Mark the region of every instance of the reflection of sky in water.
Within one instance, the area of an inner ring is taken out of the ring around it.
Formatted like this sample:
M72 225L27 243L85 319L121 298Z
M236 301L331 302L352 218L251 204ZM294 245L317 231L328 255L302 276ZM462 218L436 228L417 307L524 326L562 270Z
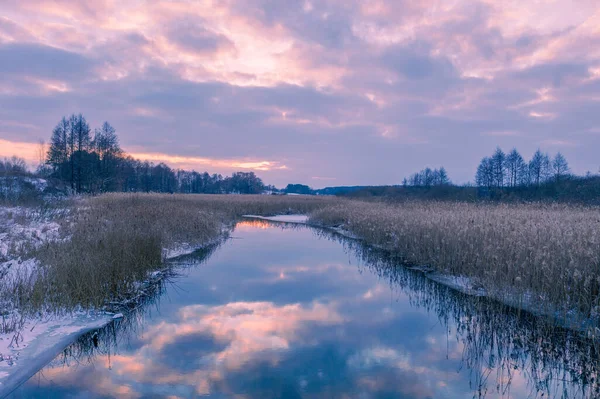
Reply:
M363 267L354 255L348 255L339 243L317 238L309 228L281 229L262 222L246 222L239 225L232 238L204 264L186 270L186 275L168 288L157 309L147 311L142 325L118 345L116 352L70 363L68 368L56 361L33 378L17 392L16 397L193 397L197 396L255 398L319 398L342 397L375 398L472 398L477 387L482 364L471 370L464 366L465 344L457 336L457 325L450 320L448 330L435 312L415 305L415 295L409 295ZM486 380L487 397L536 397L535 390L520 371L514 370L509 391L497 392L497 384L503 382L493 366ZM428 301L417 295L416 301Z

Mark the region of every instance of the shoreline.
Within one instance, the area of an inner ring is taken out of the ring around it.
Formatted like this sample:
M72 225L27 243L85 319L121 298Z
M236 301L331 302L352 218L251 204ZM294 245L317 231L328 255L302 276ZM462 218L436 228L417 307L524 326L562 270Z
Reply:
M588 338L594 340L600 338L600 329L592 324L593 319L587 318L573 312L566 312L570 317L560 317L565 313L547 305L532 303L532 293L525 293L521 299L518 293L512 293L508 292L496 294L473 283L473 279L466 276L447 274L436 271L431 268L420 266L398 265L421 273L424 277L469 296L482 297L496 301L515 310L527 312L537 317L549 318L556 322L558 327L584 334ZM333 227L310 223L307 215L282 215L271 217L252 215L243 215L242 218L256 219L279 223L296 224L321 229L335 233L346 238L363 242L367 246L388 252L394 252L390 249L382 246L369 243L345 229L340 227ZM286 221L287 216L292 217ZM300 220L300 216L305 218Z
M152 272L146 280L139 282L140 286L131 298L118 302L110 302L105 306L108 310L66 313L58 316L52 315L45 319L27 319L22 328L18 333L0 334L0 398L7 397L48 364L65 349L87 333L101 329L122 318L127 316L128 310L142 302L143 298L149 295L147 291L156 287L163 279L167 278L170 270L178 267L178 265L168 266ZM218 236L202 244L194 245L187 243L182 243L171 249L163 249L164 259L165 264L184 256L220 243L228 239L230 230L224 228ZM14 337L21 337L20 345L11 348L10 343L14 341Z
M43 368L62 351L86 333L103 328L124 315L115 313L122 311L126 313L132 304L140 303L142 298L148 295L146 291L154 287L162 280L168 276L167 270L178 266L169 266L153 272L146 280L139 282L140 286L130 298L120 302L110 302L110 310L115 312L101 311L76 312L59 316L53 316L45 320L37 319L27 320L19 333L0 335L0 347L4 351L8 339L12 335L22 336L21 347L5 352L0 352L3 356L0 362L0 398L7 396ZM549 317L556 321L559 327L586 334L593 340L600 336L600 331L582 326L578 328L571 323L567 323L570 319L561 318L551 311L539 311L531 303L523 305L522 301L508 295L500 296L482 288L475 288L472 279L464 276L458 276L436 272L431 268L403 265L409 269L421 272L425 277L440 284L470 296L484 297L498 302L517 310L525 311L539 317ZM310 223L307 214L269 216L244 215L240 218L263 220L275 223L296 224L331 232L349 239L360 241L371 247L390 252L394 252L387 248L369 243L342 227L333 227ZM194 245L187 243L180 243L169 249L163 248L164 261L168 262L226 240L233 226L224 224L219 235L202 244ZM574 314L574 320L581 323L586 320ZM7 359L12 359L10 366Z

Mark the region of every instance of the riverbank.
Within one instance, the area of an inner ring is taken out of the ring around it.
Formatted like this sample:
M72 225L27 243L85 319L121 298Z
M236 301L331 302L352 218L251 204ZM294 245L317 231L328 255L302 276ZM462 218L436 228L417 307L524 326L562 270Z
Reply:
M51 212L9 209L12 222L0 226L1 271L2 307L0 380L9 378L15 364L31 363L23 357L24 349L34 341L26 341L23 337L44 337L68 323L62 318L74 315L110 322L111 315L103 312L117 312L119 304L130 306L157 278L164 278L165 259L194 251L225 237L239 218L246 215L278 221L302 223L325 228L395 254L408 267L418 266L429 278L472 295L489 296L515 307L555 317L595 337L598 330L598 284L600 280L600 212L597 208L537 205L499 205L415 202L399 204L352 201L332 197L282 196L122 194L108 194L90 198L81 198ZM66 332L76 334L78 330L74 326ZM308 219L293 214L311 215ZM288 215L270 218L266 215ZM35 334L23 334L26 329Z
M256 397L289 397L295 390L301 396L316 392L394 396L408 379L419 386L438 386L440 390L428 392L427 397L503 397L509 388L512 397L536 396L531 387L541 387L536 395L555 397L568 383L569 397L588 397L579 392L591 392L596 372L591 342L577 339L577 334L550 328L525 312L519 314L493 301L465 296L404 267L397 267L393 255L319 229L242 219L229 239L208 259L202 252L176 259L178 277L163 286L159 294L121 322L97 333L98 341L89 333L16 392L16 397L63 396L67 394L88 397L148 397L175 392L182 397L232 395L252 395ZM365 374L386 384L362 384ZM266 384L253 384L258 374L268 379ZM448 389L442 382L457 387ZM344 392L332 389L345 386Z
M35 372L81 334L111 322L115 312L131 306L160 279L169 274L164 268L167 260L214 244L226 236L238 217L247 212L270 214L311 211L328 203L327 199L307 197L156 195L152 194L110 194L91 198L82 198L56 207L55 211L42 213L36 208L0 208L4 222L0 228L0 280L2 324L0 334L0 396Z
M281 223L304 225L310 227L326 230L349 239L360 241L371 247L391 254L402 262L404 267L420 272L427 278L440 284L471 296L484 297L489 298L515 309L525 311L538 317L548 318L550 326L554 325L583 333L587 337L593 339L600 339L599 319L597 315L591 316L581 312L575 308L567 308L565 303L557 305L549 302L543 296L521 288L497 283L485 287L477 278L459 274L450 274L447 269L437 269L427 264L418 264L407 261L404 255L395 251L392 247L368 241L349 230L344 223L327 225L319 221L318 216L296 215L280 215L272 217L266 217L254 215L244 215L245 218Z
M334 228L368 244L397 254L402 263L410 267L417 266L434 280L473 295L488 296L514 307L527 310L539 315L551 316L558 324L587 333L592 338L600 337L600 298L597 291L600 286L600 208L586 207L531 204L507 205L425 202L409 202L400 204L348 201L333 206L320 209L311 214L308 224Z

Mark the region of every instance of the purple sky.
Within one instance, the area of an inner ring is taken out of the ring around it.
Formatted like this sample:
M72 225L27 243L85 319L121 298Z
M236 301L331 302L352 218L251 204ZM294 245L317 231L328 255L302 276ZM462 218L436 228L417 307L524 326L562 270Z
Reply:
M267 182L280 186L293 181L316 187L353 184L398 184L403 177L424 167L445 166L454 182L463 183L472 180L479 160L499 146L508 151L515 145L527 159L538 148L553 154L561 150L576 173L597 172L600 165L600 7L598 0L438 0L329 0L313 1L267 0L132 1L2 0L0 7L0 156L18 154L34 162L37 140L49 138L52 128L63 115L81 111L95 128L106 119L117 128L123 149L141 158L167 162L172 166L228 174L235 170L254 170Z

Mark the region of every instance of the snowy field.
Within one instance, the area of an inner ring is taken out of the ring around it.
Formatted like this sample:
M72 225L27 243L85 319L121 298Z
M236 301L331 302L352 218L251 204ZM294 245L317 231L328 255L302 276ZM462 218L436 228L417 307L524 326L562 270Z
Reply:
M34 278L39 265L36 259L27 255L46 243L60 239L60 225L54 220L60 215L56 211L51 212L35 208L15 207L0 207L0 287L4 293L0 297L0 312L2 319L0 338L0 392L4 392L23 381L49 361L77 336L89 330L105 324L110 320L110 316L81 312L62 315L47 315L41 314L36 317L23 316L11 299L10 293L19 279Z

